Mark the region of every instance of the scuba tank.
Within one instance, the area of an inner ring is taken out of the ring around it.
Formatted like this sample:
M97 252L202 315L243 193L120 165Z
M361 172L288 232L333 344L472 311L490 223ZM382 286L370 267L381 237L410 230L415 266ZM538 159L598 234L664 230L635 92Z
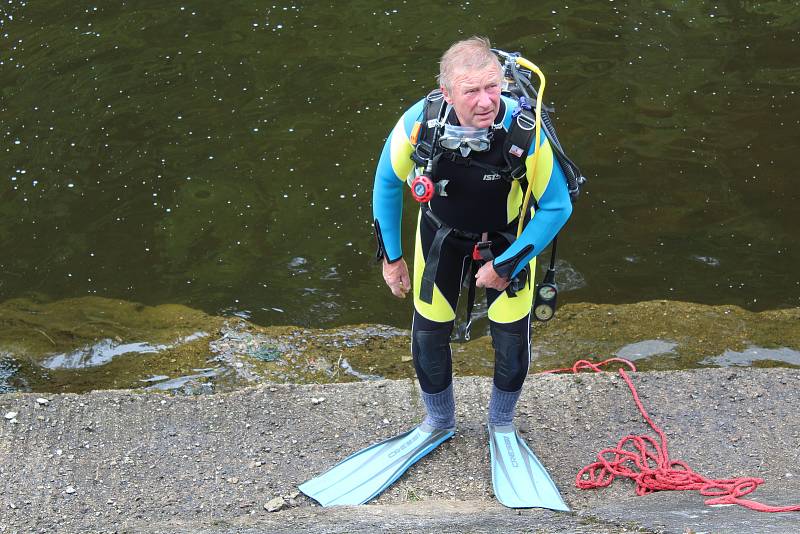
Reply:
M496 49L492 49L503 61L503 92L517 99L519 103L517 111L527 119L527 125L534 119L536 130L536 142L538 147L540 125L544 125L545 133L553 148L553 152L564 173L570 198L573 203L577 200L581 187L587 180L577 166L565 153L559 141L549 114L552 110L542 105L542 96L545 84L544 74L533 64L521 57L519 53L509 53ZM534 319L542 322L549 321L556 312L558 288L555 279L555 267L557 243L557 235L552 239L550 262L544 278L536 287L533 308ZM528 186L522 208L521 214L527 210L532 185L532 181ZM531 76L535 71L540 81L539 91L537 92L531 80ZM530 100L536 102L535 114L531 117ZM521 233L523 222L521 218L517 234ZM520 118L516 116L512 128L516 126Z
M524 98L529 101L536 101L540 98L531 80L532 70L518 67L517 58L527 62L519 53L509 53L496 49L492 49L503 61L503 93L519 101ZM566 179L570 196L573 203L577 200L581 188L586 181L586 177L582 173L579 168L566 154L559 140L550 115L555 109L542 105L540 113L541 122L544 127L546 134L554 149L554 154L564 172Z

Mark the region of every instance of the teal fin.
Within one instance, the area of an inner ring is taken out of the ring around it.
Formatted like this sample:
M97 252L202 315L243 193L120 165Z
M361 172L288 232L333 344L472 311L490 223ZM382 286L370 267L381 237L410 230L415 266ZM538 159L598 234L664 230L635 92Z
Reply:
M541 463L517 432L513 425L498 426L489 424L489 437L492 477L494 492L499 502L508 508L544 508L560 511L570 511L560 494L555 484Z
M356 452L323 474L300 485L299 490L318 502L324 507L336 505L358 505L363 504L378 496L403 474L411 466L439 445L454 435L454 429L442 430L433 428L423 423L409 431Z

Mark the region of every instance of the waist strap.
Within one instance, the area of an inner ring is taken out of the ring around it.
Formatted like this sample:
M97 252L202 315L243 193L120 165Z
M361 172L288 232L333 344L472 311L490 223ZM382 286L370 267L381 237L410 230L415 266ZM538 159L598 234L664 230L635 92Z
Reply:
M428 304L432 304L434 287L443 244L447 237L452 235L475 243L474 253L472 259L472 264L466 273L469 279L468 298L467 339L469 335L469 327L471 323L471 314L474 303L475 291L475 279L472 275L473 267L481 262L492 261L494 257L490 250L491 242L487 239L488 233L483 234L456 229L448 225L432 212L427 204L421 204L422 213L436 226L436 232L426 258L419 293L420 300ZM507 240L509 244L513 243L517 237L512 232L504 231L490 232L500 236ZM515 297L516 293L509 287L507 291L510 297ZM475 257L476 253L480 256L479 260ZM513 222L508 228L513 228ZM462 284L466 281L462 280Z

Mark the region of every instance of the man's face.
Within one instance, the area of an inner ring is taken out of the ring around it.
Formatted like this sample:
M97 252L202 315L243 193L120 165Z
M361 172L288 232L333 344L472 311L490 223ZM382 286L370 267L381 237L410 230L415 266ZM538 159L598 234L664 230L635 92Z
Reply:
M491 127L500 108L501 80L501 71L495 66L490 66L481 70L458 70L451 81L451 92L441 87L446 101L453 106L461 125L482 128Z

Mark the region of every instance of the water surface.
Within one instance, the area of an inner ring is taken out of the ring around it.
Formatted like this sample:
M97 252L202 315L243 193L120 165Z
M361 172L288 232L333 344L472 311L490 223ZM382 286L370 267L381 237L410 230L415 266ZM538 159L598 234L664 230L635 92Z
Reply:
M95 295L151 304L179 303L214 314L240 315L261 324L296 324L319 327L365 322L408 326L410 302L397 303L385 288L372 262L371 191L374 168L383 140L403 110L433 87L439 55L454 40L473 34L488 34L500 48L522 51L548 75L547 101L555 105L560 138L591 180L561 238L563 302L625 303L660 298L712 304L735 304L753 310L800 306L799 186L795 156L800 142L799 6L797 1L747 2L512 2L224 2L36 2L10 1L0 8L0 301L23 296L49 300ZM414 205L406 200L406 250L410 250Z

